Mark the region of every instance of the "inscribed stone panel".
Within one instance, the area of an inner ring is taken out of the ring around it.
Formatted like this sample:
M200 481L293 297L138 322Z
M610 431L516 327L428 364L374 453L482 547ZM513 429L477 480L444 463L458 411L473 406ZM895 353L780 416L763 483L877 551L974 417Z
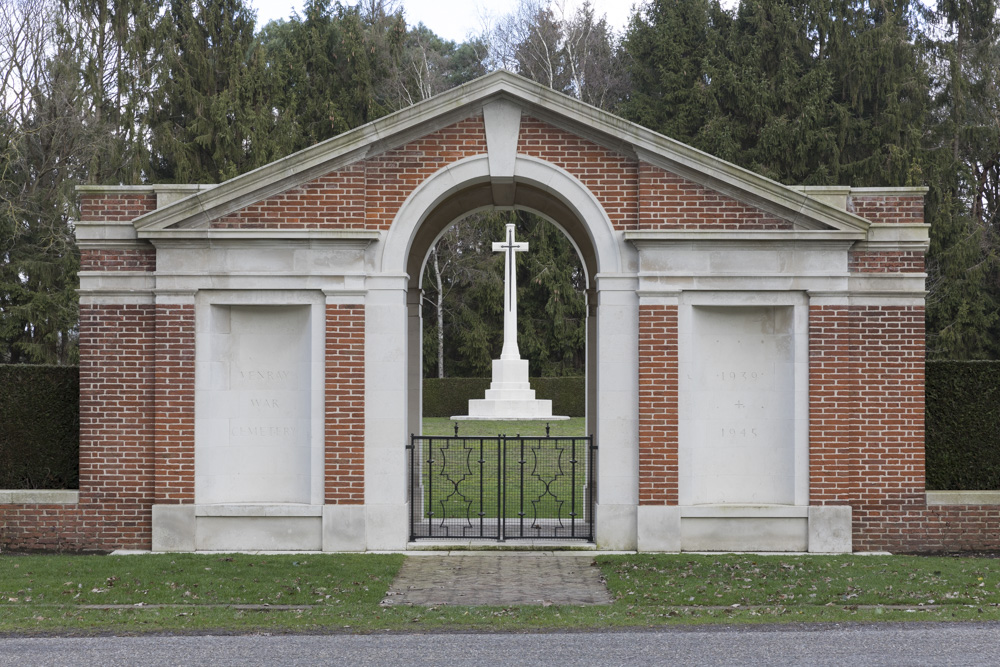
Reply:
M196 403L196 452L195 475L196 503L310 503L311 478L310 379L310 306L211 306L210 334L207 338L207 349L199 357Z
M795 503L794 338L793 308L782 306L692 307L690 357L682 361L680 403L679 486L680 504L791 504Z

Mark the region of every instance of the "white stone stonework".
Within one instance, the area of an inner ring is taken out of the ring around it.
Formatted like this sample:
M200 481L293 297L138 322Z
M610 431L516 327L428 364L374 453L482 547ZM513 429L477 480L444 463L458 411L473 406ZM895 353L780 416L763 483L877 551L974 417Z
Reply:
M152 506L152 548L157 551L260 550L370 551L420 548L409 543L408 436L421 431L421 277L431 246L449 225L472 211L515 208L535 212L565 231L581 256L587 297L587 428L597 441L595 547L608 550L849 552L852 548L852 507L810 498L810 307L839 305L923 305L924 273L851 273L851 251L924 252L929 234L926 224L873 224L847 210L855 189L786 187L510 74L501 71L214 187L144 186L136 189L88 186L80 193L143 193L156 196L157 209L132 221L78 222L77 233L81 250L155 251L155 271L89 269L79 274L82 305L194 304L194 499ZM487 153L458 158L425 178L408 193L391 222L365 220L350 229L272 226L212 229L211 221L461 121L481 117ZM651 165L789 222L789 230L671 228L670 212L637 221L614 207L614 195L588 188L583 171L517 151L529 117L588 140L632 166ZM364 317L363 422L363 503L339 506L327 500L327 386L327 306L358 305ZM669 305L677 313L676 351L676 498L665 501L640 499L640 450L640 427L640 308ZM536 400L516 343L516 287L510 279L505 300L505 344L484 399L470 401L468 419L553 419L550 402ZM500 244L511 263L519 246L512 236ZM898 191L864 191L869 197Z
M492 243L493 252L503 252L505 257L504 279L503 332L503 345L500 359L492 360L492 382L483 399L470 399L468 405L468 415L453 416L452 420L566 420L568 416L552 416L552 400L536 399L529 382L529 362L520 358L517 340L517 301L516 252L528 252L529 243L515 241L515 224L506 224L506 241Z

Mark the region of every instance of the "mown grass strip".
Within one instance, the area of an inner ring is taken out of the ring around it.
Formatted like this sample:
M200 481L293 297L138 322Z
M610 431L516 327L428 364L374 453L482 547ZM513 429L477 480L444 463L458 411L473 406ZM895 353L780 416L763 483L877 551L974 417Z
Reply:
M463 421L455 422L446 418L426 418L422 419L423 435L432 436L454 436L454 424L459 423L459 436L485 436L494 437L501 434L511 436L544 436L546 425L550 426L550 436L578 437L586 435L586 419L581 417L564 420L554 420L550 422L531 420L500 420L496 421L484 420Z
M595 556L614 601L606 606L414 607L380 605L404 557L399 555L157 555L132 556L0 555L0 632L7 634L65 633L69 634L171 632L373 632L389 630L541 630L659 626L671 624L947 620L1000 620L1000 560L986 558L837 556L671 555Z

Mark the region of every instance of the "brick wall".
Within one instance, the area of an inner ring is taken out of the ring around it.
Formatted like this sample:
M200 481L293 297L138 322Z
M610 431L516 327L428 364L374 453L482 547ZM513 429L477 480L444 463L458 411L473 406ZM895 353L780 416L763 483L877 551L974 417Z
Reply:
M920 224L924 222L924 204L922 195L883 195L871 196L852 194L848 206L849 211L874 223L883 224Z
M564 169L580 180L600 202L616 230L636 229L638 221L638 167L636 161L619 153L539 120L526 116L522 117L517 149L518 153L542 159Z
M94 221L128 222L138 217L156 209L156 195L152 192L139 192L135 193L81 193L79 197L81 220Z
M850 504L853 508L855 550L902 549L917 549L922 524L932 515L925 511L924 452L924 311L922 307L899 306L812 306L810 310L810 504Z
M311 229L325 228L360 229L365 227L365 163L357 163L246 207L212 222L212 228L244 228Z
M893 532L901 527L895 514L925 506L924 445L924 309L920 307L885 306L859 306L852 309L857 325L858 338L854 356L858 371L857 412L858 453L852 463L857 481L854 504L855 548L861 550L885 548Z
M449 127L430 134L401 147L390 150L367 161L367 185L366 216L369 226L381 230L388 229L401 205L414 189L429 176L440 169L463 158L486 153L485 127L481 116L475 116L461 121Z
M639 313L639 505L676 505L678 477L678 398L677 307L664 305L640 305Z
M191 305L85 305L81 310L81 488L79 505L0 506L1 546L8 548L148 548L151 504L193 502L194 410L194 310ZM905 551L1000 547L1000 507L926 507L924 498L923 455L923 309L911 306L810 306L810 503L853 505L855 548ZM430 175L454 161L487 152L482 116L475 115L402 146L352 164L212 222L215 228L389 228L403 201ZM790 222L527 115L522 118L517 152L551 162L580 180L595 195L616 229L792 229ZM364 503L364 308L360 304L326 306L325 441L325 503ZM642 305L639 314L639 503L645 505L677 504L678 355L676 306ZM860 195L852 195L848 209L876 223L919 223L924 220L921 195ZM154 193L82 194L80 204L84 220L127 222L156 208ZM859 249L849 254L851 273L919 273L925 269L921 252ZM138 249L84 250L81 267L89 271L155 271L155 251Z
M325 436L325 478L326 504L362 504L364 500L364 419L365 393L364 370L365 342L364 305L327 305L326 313Z
M855 488L852 459L857 455L856 372L853 358L857 337L857 325L848 306L813 306L809 310L809 416L810 505L846 504L852 499Z
M67 550L133 548L148 548L151 539L150 513L154 498L154 462L153 437L155 314L153 305L83 305L80 309L80 499L78 505L28 505L0 507L1 530L0 547L7 549L62 549Z
M793 228L791 223L744 203L654 166L644 163L639 163L639 204L641 212L640 229L700 229L704 228L734 230L748 229L759 230L789 230Z
M85 533L81 526L81 513L77 505L67 505L27 504L29 505L0 505L0 548L6 551L35 550L68 551L99 550L103 548L98 535Z
M156 271L156 253L154 248L142 249L117 249L113 250L103 249L97 250L87 249L81 250L80 271Z
M277 228L281 229L360 228L388 229L400 206L415 188L430 175L449 164L461 159L486 152L485 130L481 116L473 116L367 160L352 164L300 186L269 198L212 222L212 228Z
M452 162L486 152L485 130L481 116L476 115L371 158L350 165L213 221L212 228L338 229L359 228L388 229L403 202L424 179ZM517 153L539 158L568 171L593 193L617 230L638 229L641 208L642 228L792 229L791 223L685 179L526 115L521 121Z
M861 273L923 273L925 269L925 262L924 253L915 251L853 250L849 253L849 271Z
M194 501L195 393L195 309L193 304L161 304L156 306L155 436L156 448L155 461L156 503L190 503Z
M82 304L80 308L80 488L78 505L42 505L36 504L0 506L0 549L108 550L118 548L148 548L150 540L150 512L154 497L154 370L156 322L155 307L148 304ZM80 198L81 218L88 221L127 222L156 208L155 193L81 194ZM85 250L81 251L81 271L155 271L155 250L151 248Z

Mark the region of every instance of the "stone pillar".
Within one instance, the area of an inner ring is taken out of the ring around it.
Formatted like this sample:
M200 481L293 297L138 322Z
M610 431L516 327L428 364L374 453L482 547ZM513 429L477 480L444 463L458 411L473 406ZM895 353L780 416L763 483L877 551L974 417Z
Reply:
M365 483L366 541L368 550L405 549L409 533L407 494L407 465L406 446L411 426L408 422L410 393L407 326L408 314L408 295L407 276L370 276L366 281L365 320Z
M597 504L595 520L596 542L601 549L636 549L636 512L638 499L638 402L638 302L635 279L615 276L605 277L598 276L596 327L597 334L596 357L590 368L596 367L598 381L597 410L600 416L596 438L598 447Z

